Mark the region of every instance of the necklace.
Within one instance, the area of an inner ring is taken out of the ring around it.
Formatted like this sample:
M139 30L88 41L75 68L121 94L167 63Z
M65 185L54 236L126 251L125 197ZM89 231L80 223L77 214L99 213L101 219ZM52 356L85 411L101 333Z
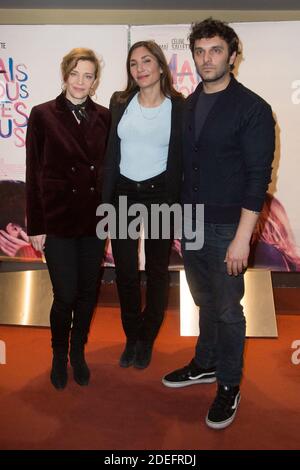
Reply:
M161 111L164 100L161 103L158 107L151 107L147 108L142 106L140 103L138 97L137 99L139 107L142 117L146 120L152 120L156 119L159 115ZM156 111L153 115L153 111L156 110ZM150 110L150 114L149 112Z

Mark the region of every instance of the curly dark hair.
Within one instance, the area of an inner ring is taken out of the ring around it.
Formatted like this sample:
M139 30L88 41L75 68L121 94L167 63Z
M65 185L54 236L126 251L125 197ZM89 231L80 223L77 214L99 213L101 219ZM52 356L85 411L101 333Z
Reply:
M237 35L233 29L226 23L219 20L215 20L211 17L201 21L203 22L192 23L191 27L191 31L189 37L190 49L194 57L194 49L195 41L199 39L206 38L211 38L217 36L225 40L228 45L229 51L229 56L231 56L235 51L238 55L240 52L239 43L239 39ZM233 65L231 67L233 70Z

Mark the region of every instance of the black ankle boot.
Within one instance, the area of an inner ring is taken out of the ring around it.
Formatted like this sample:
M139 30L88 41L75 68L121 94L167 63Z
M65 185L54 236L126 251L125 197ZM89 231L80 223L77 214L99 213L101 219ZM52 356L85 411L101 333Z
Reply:
M120 367L126 368L132 365L134 362L136 351L136 341L127 340L126 346L120 358L119 363Z
M70 357L70 361L71 365L73 368L73 375L74 379L79 385L84 386L88 385L89 384L90 376L90 371L85 360L84 354L84 350L83 348L77 349L73 349L71 345Z
M56 389L64 389L67 383L68 378L67 371L67 361L68 363L67 353L59 352L54 352L53 354L52 367L50 376L51 382Z
M143 341L139 340L137 343L136 349L136 353L134 361L134 367L139 369L143 369L149 366L150 362L151 362L153 343L148 341Z

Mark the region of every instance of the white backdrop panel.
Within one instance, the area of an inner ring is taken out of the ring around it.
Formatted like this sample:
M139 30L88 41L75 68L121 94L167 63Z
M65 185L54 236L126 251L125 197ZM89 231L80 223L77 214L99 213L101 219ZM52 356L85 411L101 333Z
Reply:
M61 85L60 64L63 56L75 47L85 47L93 49L103 61L103 67L101 81L96 94L96 101L107 107L112 93L124 87L126 80L125 62L127 53L128 26L98 25L13 25L5 26L1 25L0 66L0 126L0 179L17 179L24 180L25 164L25 140L27 121L32 106L55 98L61 91Z

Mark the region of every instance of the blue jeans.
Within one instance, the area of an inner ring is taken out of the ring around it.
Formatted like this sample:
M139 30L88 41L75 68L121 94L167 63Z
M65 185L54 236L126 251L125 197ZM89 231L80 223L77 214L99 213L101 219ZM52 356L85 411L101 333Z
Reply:
M240 302L244 294L244 279L243 274L236 276L227 275L226 265L224 261L227 249L235 235L237 224L210 224L204 224L204 244L201 250L185 250L186 239L182 239L182 251L187 279L195 304L200 307L200 334L196 345L195 362L201 367L205 368L216 367L216 374L218 382L224 385L234 386L240 383L242 373L245 336L245 319Z

